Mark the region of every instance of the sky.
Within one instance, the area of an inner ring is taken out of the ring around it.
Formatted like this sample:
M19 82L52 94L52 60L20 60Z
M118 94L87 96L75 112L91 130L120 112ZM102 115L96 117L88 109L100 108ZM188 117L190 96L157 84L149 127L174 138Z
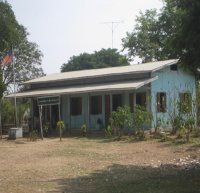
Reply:
M42 68L46 74L59 73L62 64L67 62L73 55L78 55L85 52L92 53L103 48L107 49L112 47L112 24L108 22L121 22L113 25L113 47L119 50L122 50L121 41L126 36L126 32L130 32L133 30L135 23L135 19L139 12L148 9L155 8L160 9L163 4L162 0L8 0L12 7L18 22L24 26L30 34L28 40L36 43L43 54L42 63Z

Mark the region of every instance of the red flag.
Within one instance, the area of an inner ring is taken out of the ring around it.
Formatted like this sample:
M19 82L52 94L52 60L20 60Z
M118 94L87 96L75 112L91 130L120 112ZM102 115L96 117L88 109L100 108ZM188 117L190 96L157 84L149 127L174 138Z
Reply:
M7 52L7 53L3 58L1 62L1 65L6 65L12 62L13 56L11 51Z

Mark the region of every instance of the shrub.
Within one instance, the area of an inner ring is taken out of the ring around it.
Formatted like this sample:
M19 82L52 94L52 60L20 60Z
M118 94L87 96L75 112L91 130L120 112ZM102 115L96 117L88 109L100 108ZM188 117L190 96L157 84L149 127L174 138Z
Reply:
M119 107L118 106L117 111L113 111L111 114L110 119L110 124L114 131L114 135L116 135L116 134L120 137L123 133L124 128L127 127L131 127L133 121L132 120L132 114L130 110L130 107L126 106L122 106L124 107Z
M84 122L84 124L82 124L81 129L82 133L82 136L85 137L87 136L87 126Z
M193 130L194 134L193 132L193 137L200 137L200 128L196 128Z
M111 137L113 133L113 132L112 128L109 124L105 130L105 136L107 137Z
M38 132L35 130L34 130L30 132L30 141L36 141L38 138Z
M60 137L60 141L62 141L62 133L65 127L65 125L63 121L58 121L57 124L57 128L59 131Z
M188 115L186 119L185 118L184 123L182 127L180 128L185 136L187 142L189 142L190 138L190 134L191 134L195 126L195 118L192 116Z
M188 103L181 104L179 101L178 105L182 108L179 108L179 114L177 123L178 123L177 127L180 133L182 133L185 138L188 143L190 139L190 134L191 134L195 127L195 113L193 112L197 112L195 110L195 105L193 101L190 101L189 103L189 98L187 102Z
M146 126L151 123L152 117L151 113L146 110L146 108L141 106L137 105L135 111L135 113L133 115L133 122L134 130L136 134L136 137L140 140L145 140L146 138L144 130L145 126Z

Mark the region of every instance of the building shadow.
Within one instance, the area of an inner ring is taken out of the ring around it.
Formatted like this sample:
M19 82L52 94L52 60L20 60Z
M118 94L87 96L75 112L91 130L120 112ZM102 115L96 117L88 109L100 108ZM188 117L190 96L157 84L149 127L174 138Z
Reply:
M158 167L142 166L126 165L128 166L122 165L114 164L102 170L99 170L89 175L74 178L58 179L51 182L57 184L57 187L50 193L115 193L200 193L200 169L195 167L189 168L181 168L174 165L162 165Z

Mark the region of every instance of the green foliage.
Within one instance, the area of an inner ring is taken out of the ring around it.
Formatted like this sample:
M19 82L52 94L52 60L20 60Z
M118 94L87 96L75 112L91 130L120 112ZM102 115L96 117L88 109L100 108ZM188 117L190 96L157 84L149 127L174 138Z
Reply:
M189 142L190 136L195 127L195 118L196 106L193 101L192 102L190 97L190 101L187 100L184 102L177 101L177 104L174 106L177 106L178 112L171 115L170 118L170 122L172 126L172 134L176 134L176 133L180 136L186 137L185 138L187 142Z
M2 123L5 123L3 124L8 123L6 124L10 123L14 123L15 121L15 111L13 103L11 100L4 100L2 106L2 111L1 109L2 113Z
M179 58L182 65L192 71L196 71L196 69L200 67L200 57L199 53L200 45L200 37L199 39L200 29L199 27L200 23L200 2L195 0L164 0L164 5L160 12L156 11L155 9L151 10L146 10L145 13L141 13L136 19L136 24L132 32L127 34L127 36L122 40L123 48L128 50L129 59L136 56L142 59L143 62L175 58Z
M65 125L63 121L58 121L57 124L57 128L58 130L62 130L63 131L65 127Z
M175 20L176 22L176 29L175 27L176 32L173 35L171 39L170 46L173 47L174 45L174 52L176 52L180 58L180 62L191 70L196 72L196 69L200 67L200 57L199 53L200 45L200 37L199 39L200 29L199 27L200 23L200 2L195 0L165 0L166 4L164 8L164 11L168 13L170 12L173 13L170 18L171 20Z
M193 131L193 137L198 137L199 139L200 135L200 128L194 128Z
M152 117L150 113L143 107L138 105L137 107L136 105L135 112L131 114L130 107L126 106L120 107L117 108L117 111L113 111L111 114L110 119L110 123L111 127L107 128L107 133L112 127L112 132L109 132L109 134L113 132L114 132L115 136L116 134L120 137L121 137L123 133L125 128L129 130L134 132L139 140L144 140L146 137L144 131L145 126L148 126L151 122Z
M145 126L146 126L151 123L152 117L151 113L146 110L146 108L138 105L137 104L136 109L134 115L134 126L136 130L141 129L143 130Z
M3 92L4 93L6 89L5 85L3 81L3 72L1 68L0 69L0 98L1 100L3 96Z
M123 131L126 126L129 127L132 125L132 114L130 110L130 107L126 106L122 106L124 107L118 107L117 110L112 112L110 116L110 122L111 126L114 130L115 134L118 134L118 136L121 136L123 132Z
M16 84L20 84L21 82L44 75L42 68L40 67L42 54L38 47L35 43L28 41L28 35L29 35L24 26L19 24L10 5L7 1L0 1L0 57L1 58L7 53L5 52L13 48L15 60L15 66ZM10 88L9 86L13 84L13 72L12 65L8 65L1 67L0 74L0 97L2 97L3 92ZM4 80L2 77L2 69L4 72Z
M133 127L135 131L136 135L139 140L143 140L146 139L145 133L144 132L144 128L150 124L152 119L152 117L151 113L147 111L145 107L138 105L137 105L135 109L135 111L133 115Z
M48 122L44 124L44 129L43 130L45 135L47 136L50 126L50 123Z
M30 132L30 141L35 141L39 138L38 133L36 130L34 130Z
M65 125L63 121L58 121L57 124L57 128L59 131L60 137L60 141L62 141L62 133L65 128Z
M184 130L185 128L186 141L189 142L190 138L190 134L191 134L195 127L195 117L192 115L188 115L185 121L185 125L183 126L185 126Z
M61 72L71 71L87 69L93 69L109 67L120 66L128 65L129 64L127 58L119 53L116 49L101 49L100 51L96 51L93 53L92 54L84 53L77 56L72 56L67 63L64 63L61 67Z
M196 103L197 113L197 125L200 125L200 84L198 80L196 90L196 102L195 105Z
M81 128L82 136L85 137L86 137L87 133L87 124L85 123L83 124L82 124Z
M111 126L109 124L105 129L105 137L109 137L108 138L112 136L113 132L113 130Z
M128 54L129 58L139 57L142 61L143 62L147 62L155 60L161 60L166 59L170 57L170 53L168 49L166 47L166 38L167 38L169 34L165 32L165 31L161 26L160 16L156 10L152 9L153 10L148 10L147 9L145 13L140 12L140 14L136 19L136 24L133 31L131 33L127 33L127 37L126 37L122 39L123 47L123 48L128 50Z
M13 102L13 100L4 100L2 104L2 110L1 108L2 114L2 123L6 124L10 123L14 123L15 121L15 110ZM23 123L21 122L26 121L24 119L28 120L29 117L24 117L24 115L28 112L30 105L29 101L27 100L24 101L18 100L17 109L19 123Z

